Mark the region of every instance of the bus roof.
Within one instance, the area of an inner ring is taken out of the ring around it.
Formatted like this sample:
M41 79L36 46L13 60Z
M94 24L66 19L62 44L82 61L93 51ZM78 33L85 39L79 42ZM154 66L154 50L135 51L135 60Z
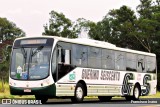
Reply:
M125 48L116 47L116 45L106 42L102 41L95 40L91 39L83 38L78 38L74 39L66 38L55 36L36 36L34 37L25 37L17 38L16 40L22 39L33 38L53 38L57 40L58 41L62 41L72 43L85 45L89 46L98 47L104 48L111 49L119 51L124 51L126 52L139 54L153 56L157 56L153 53L151 53L139 51Z

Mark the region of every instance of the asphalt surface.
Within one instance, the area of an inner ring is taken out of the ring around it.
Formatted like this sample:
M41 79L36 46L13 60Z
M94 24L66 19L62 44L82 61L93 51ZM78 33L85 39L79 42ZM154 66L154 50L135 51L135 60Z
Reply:
M84 103L72 103L70 99L49 99L46 104L41 105L41 104L36 105L30 104L31 105L22 104L24 105L18 104L0 104L0 107L28 107L34 106L39 107L54 107L52 106L57 107L57 106L60 107L83 107L81 106L86 107L160 107L160 97L159 99L157 98L151 98L149 99L140 99L140 101L135 101L137 102L131 101L127 101L124 99L112 99L111 101L107 102L101 102L97 99L86 99L82 102Z

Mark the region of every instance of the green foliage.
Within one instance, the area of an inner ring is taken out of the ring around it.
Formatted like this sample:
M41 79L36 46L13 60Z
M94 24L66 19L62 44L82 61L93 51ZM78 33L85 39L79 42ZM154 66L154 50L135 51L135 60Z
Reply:
M3 56L3 60L0 64L0 78L3 79L8 80L8 75L9 77L8 71L9 73L10 59L11 47L6 46L6 48L2 49L3 54L2 54Z
M119 9L114 9L109 12L103 19L103 20L97 23L89 32L89 36L94 39L104 41L106 41L118 45L116 46L131 48L140 47L138 46L133 46L136 40L136 38L132 36L135 31L135 25L136 17L134 13L130 8L126 6L123 6Z
M111 31L109 22L108 18L104 18L104 19L96 24L92 25L89 31L89 36L94 39L96 40L105 41L111 41L109 42L113 41L109 39L113 39L111 37L110 31Z
M58 13L55 11L51 11L50 15L51 17L49 20L49 26L48 24L44 25L44 30L43 35L48 35L57 36L71 38L76 38L77 36L72 26L72 23L70 19L66 18L64 14L62 13Z
M5 18L1 18L0 16L0 40L4 41L7 40L12 40L16 38L16 37L20 37L25 36L25 33L12 22L9 21Z
M25 33L12 22L9 21L5 18L0 18L0 41L3 43L0 43L0 51L1 49L0 54L1 61L0 64L0 78L2 85L2 89L1 87L0 91L4 92L5 90L4 84L6 80L7 81L8 81L9 71L10 62L10 58L11 48L10 49L9 44L10 46L15 38L25 36Z

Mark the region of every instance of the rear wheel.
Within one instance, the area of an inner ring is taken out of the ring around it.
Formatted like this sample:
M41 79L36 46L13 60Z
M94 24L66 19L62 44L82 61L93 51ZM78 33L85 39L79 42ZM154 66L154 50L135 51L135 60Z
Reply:
M85 92L84 87L81 83L78 83L76 86L74 94L74 97L71 98L71 101L75 103L78 103L83 101Z
M136 84L133 90L133 100L139 100L140 94L140 87L137 85Z
M47 102L48 98L48 97L37 95L35 95L36 100L41 100L41 103L44 104Z
M112 98L112 96L98 96L99 100L102 102L106 102L111 100Z
M127 101L134 100L139 100L140 94L140 87L137 85L135 85L133 91L133 96L125 96L125 98Z

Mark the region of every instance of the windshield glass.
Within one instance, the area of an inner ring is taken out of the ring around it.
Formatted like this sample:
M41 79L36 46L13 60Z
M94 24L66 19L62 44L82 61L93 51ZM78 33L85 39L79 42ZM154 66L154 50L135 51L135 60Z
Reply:
M51 47L37 46L38 47L30 48L23 48L25 47L17 48L13 49L12 60L11 71L10 76L11 74L11 78L15 79L32 80L37 79L41 79L46 78L49 74L49 64L51 49Z

